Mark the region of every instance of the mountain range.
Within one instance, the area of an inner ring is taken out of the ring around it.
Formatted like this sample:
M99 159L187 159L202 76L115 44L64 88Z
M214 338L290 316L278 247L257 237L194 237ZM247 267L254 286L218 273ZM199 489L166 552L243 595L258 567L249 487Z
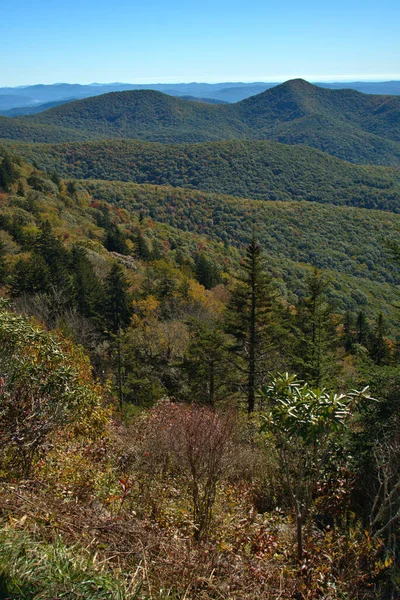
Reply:
M0 114L5 114L5 111L16 108L20 114L30 114L23 111L32 107L46 110L46 104L51 102L66 101L94 96L110 92L143 89L151 89L159 91L175 96L188 96L218 100L229 102L236 102L274 87L279 84L270 82L255 82L249 83L237 82L213 83L195 83L154 84L132 84L126 83L92 84L86 85L61 83L49 85L38 85L0 88ZM389 94L396 95L400 94L400 81L372 82L338 82L334 83L316 82L317 86L332 89L351 89L370 94Z
M218 105L173 97L154 90L139 90L110 93L64 104L36 114L12 118L0 117L0 138L49 143L81 140L130 138L165 143L195 143L218 140L243 139L272 140L288 144L299 144L313 147L352 163L400 166L400 96L370 95L351 90L333 90L317 87L303 80L292 80L234 104Z

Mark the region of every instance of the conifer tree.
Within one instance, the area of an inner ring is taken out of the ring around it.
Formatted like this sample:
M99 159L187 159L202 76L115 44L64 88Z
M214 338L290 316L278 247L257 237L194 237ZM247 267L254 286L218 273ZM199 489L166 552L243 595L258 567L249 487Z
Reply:
M136 253L139 258L146 261L150 261L152 258L152 253L150 245L148 240L140 230L137 235L136 242Z
M376 320L369 337L369 344L368 342L370 356L374 362L378 365L386 364L388 362L390 351L385 338L387 331L386 323L382 313L379 313Z
M104 286L104 300L103 305L104 315L106 320L108 333L116 335L122 329L124 329L129 323L131 315L130 301L128 291L128 283L125 278L122 267L115 262L106 278Z
M356 340L356 325L353 313L348 310L345 315L343 326L343 341L345 350L350 353Z
M210 289L217 285L220 281L218 269L215 263L211 261L202 253L200 253L197 258L195 266L196 278L206 289Z
M189 325L190 342L181 367L187 376L190 400L209 405L213 407L219 402L225 399L232 389L235 377L229 352L229 341L226 335L214 321L203 321L193 320Z
M72 250L71 255L71 259L73 275L73 288L74 302L78 309L79 313L88 318L97 320L99 317L102 293L101 285L95 273L92 265L88 259L84 248L76 246Z
M298 374L309 383L317 387L329 383L336 373L337 368L333 352L336 342L335 324L331 308L326 299L327 281L316 267L308 279L308 294L299 304L295 318L296 332L293 356L294 367Z
M115 372L116 384L120 406L122 407L124 396L123 388L124 382L124 370L122 356L122 338L124 329L128 326L132 313L128 289L128 283L125 277L121 266L115 262L111 268L104 284L104 290L103 313L105 318L107 333L112 340L111 351L112 349L111 359L115 366Z
M356 327L357 343L362 345L366 345L368 340L369 332L369 326L367 317L364 311L360 310L357 316Z
M115 252L126 255L130 253L126 242L126 238L117 226L113 223L109 223L109 224L106 230L106 238L104 242L105 248L111 252Z
M49 269L51 283L58 289L64 288L69 295L70 280L69 273L69 261L70 259L68 250L64 247L60 239L54 233L50 224L46 221L40 225L40 233L35 244L34 252L43 258Z
M34 253L27 259L22 258L17 261L12 272L11 293L15 298L23 294L48 293L50 289L51 279L49 268L42 256Z
M260 247L254 239L247 248L241 275L228 303L226 314L226 332L232 335L234 342L232 350L238 361L236 361L237 367L242 371L245 380L244 385L246 392L247 408L249 413L254 412L256 391L262 382L263 376L269 371L268 358L268 353L271 349L271 340L267 338L271 327L272 304L272 295L270 289L270 283L263 267Z
M18 178L18 174L10 158L6 155L0 164L0 187L4 189L7 193L10 189L10 187Z

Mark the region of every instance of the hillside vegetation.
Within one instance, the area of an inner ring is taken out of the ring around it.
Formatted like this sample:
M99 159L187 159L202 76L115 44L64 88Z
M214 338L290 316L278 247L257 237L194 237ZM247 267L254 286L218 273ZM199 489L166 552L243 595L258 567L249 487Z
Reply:
M211 239L240 247L248 245L254 231L265 252L266 268L273 276L282 293L292 301L304 295L305 266L311 265L325 271L332 285L328 295L332 304L341 311L356 310L360 306L372 306L378 310L380 297L388 298L388 303L396 303L396 290L390 284L398 285L400 281L398 270L386 250L385 242L400 240L400 217L391 213L346 207L324 206L314 203L292 202L265 202L241 199L218 194L210 194L161 186L138 185L93 180L81 183L95 199L101 199L135 214L140 214L184 231L204 235ZM389 306L386 314L394 316Z
M310 148L298 148L272 142L250 142L238 141L197 144L168 145L125 140L54 145L6 144L11 148L48 171L54 169L64 177L117 180L192 188L201 190L257 199L290 201L299 200L379 209L397 212L400 207L400 169L357 166L339 160Z
M140 600L203 598L313 600L331 595L368 600L398 595L397 566L400 495L398 491L399 373L395 322L398 275L393 256L382 251L385 236L390 236L391 252L399 252L399 216L393 213L302 202L263 202L169 187L116 182L64 180L6 153L0 163L0 596L13 599L58 598Z
M240 249L250 242L254 230L263 247L267 268L274 276L282 294L294 302L305 294L304 280L308 271L307 265L325 270L333 284L329 292L330 301L341 311L356 310L359 304L374 312L380 308L393 320L396 295L393 285L400 284L398 271L385 250L386 240L396 241L399 237L400 217L394 213L305 202L258 201L173 187L92 180L68 183L73 200L64 200L55 183L59 178L36 170L29 163L21 162L22 167L14 167L25 173L33 173L28 178L33 189L29 202L16 193L3 200L3 226L13 236L16 221L24 228L36 227L35 218L43 212L39 222L48 219L56 233L66 238L68 244L79 243L95 250L97 243L107 238L107 234L98 227L110 222L129 229L132 243L137 244L140 230L150 249L154 246L156 255L170 252L171 258L184 254L193 268L200 248L223 271L233 272L238 264ZM21 232L11 241L4 237L6 248L10 248L11 265L24 249L26 234ZM96 201L107 202L112 213L104 222L98 219L89 204ZM123 244L115 242L116 247L128 248ZM380 297L385 299L382 307Z
M351 90L331 90L314 86L302 80L292 80L232 105L215 105L184 100L152 90L139 90L111 93L65 104L35 115L0 120L0 136L4 138L47 142L71 140L73 134L89 139L101 139L131 138L165 143L200 142L226 139L270 139L290 144L305 144L352 162L395 166L400 164L400 98L396 96L367 95ZM38 125L45 126L39 139Z
M317 600L323 597L373 599L398 596L398 552L400 531L398 311L400 224L397 169L355 166L314 150L260 141L237 141L175 146L131 141L49 145L11 143L0 147L0 597L18 600L65 597L86 600L228 599L237 600ZM71 178L101 174L104 170L158 184ZM259 200L224 195L221 190L250 190ZM32 162L8 152L19 147Z
M7 138L15 140L19 140L32 142L43 143L49 142L54 143L65 141L83 140L87 138L83 133L64 128L48 125L26 123L17 119L10 119L6 117L0 116L0 138Z
M188 145L169 145L123 140L53 145L45 144L6 144L12 149L49 171L54 169L65 177L117 180L192 188L207 191L257 199L290 201L300 200L385 210L396 212L400 210L400 169L353 165L310 148L291 146L265 141L230 141Z

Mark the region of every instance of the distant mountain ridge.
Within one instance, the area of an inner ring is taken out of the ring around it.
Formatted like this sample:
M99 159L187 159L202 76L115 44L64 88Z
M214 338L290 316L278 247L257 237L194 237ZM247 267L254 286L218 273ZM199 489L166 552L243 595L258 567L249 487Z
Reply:
M8 117L14 117L32 114L36 114L57 106L70 102L75 101L77 98L70 98L65 100L61 100L26 106L21 106L13 108L6 110L0 110L0 115ZM0 101L1 103L1 96Z
M254 82L248 83L240 82L202 83L192 82L194 83L156 84L135 84L125 83L91 84L87 85L63 83L47 85L41 84L28 86L10 87L0 87L0 111L58 101L67 100L72 98L81 99L116 91L121 91L145 89L152 89L176 96L189 96L235 102L260 93L280 84L269 82ZM312 82L320 87L335 89L351 89L370 94L381 94L400 95L400 81L372 82L356 81L358 82L336 82L332 83L320 82Z
M55 142L96 139L117 139L126 138L168 143L195 143L221 140L244 139L273 140L288 144L301 144L313 147L353 163L400 166L400 96L367 95L353 90L333 90L317 87L303 80L292 80L234 104L215 105L173 97L154 90L115 92L64 104L38 114L12 119L0 118L0 137L32 142Z

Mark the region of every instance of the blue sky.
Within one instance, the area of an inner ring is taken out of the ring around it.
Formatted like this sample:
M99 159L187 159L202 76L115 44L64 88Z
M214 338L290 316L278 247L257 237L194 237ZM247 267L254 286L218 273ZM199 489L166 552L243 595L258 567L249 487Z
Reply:
M0 0L0 35L2 50L0 66L0 86L63 82L75 83L114 82L257 81L280 81L300 77L313 81L378 80L400 79L400 0L338 0L325 3L312 0L240 0L149 0L141 2L133 0Z

